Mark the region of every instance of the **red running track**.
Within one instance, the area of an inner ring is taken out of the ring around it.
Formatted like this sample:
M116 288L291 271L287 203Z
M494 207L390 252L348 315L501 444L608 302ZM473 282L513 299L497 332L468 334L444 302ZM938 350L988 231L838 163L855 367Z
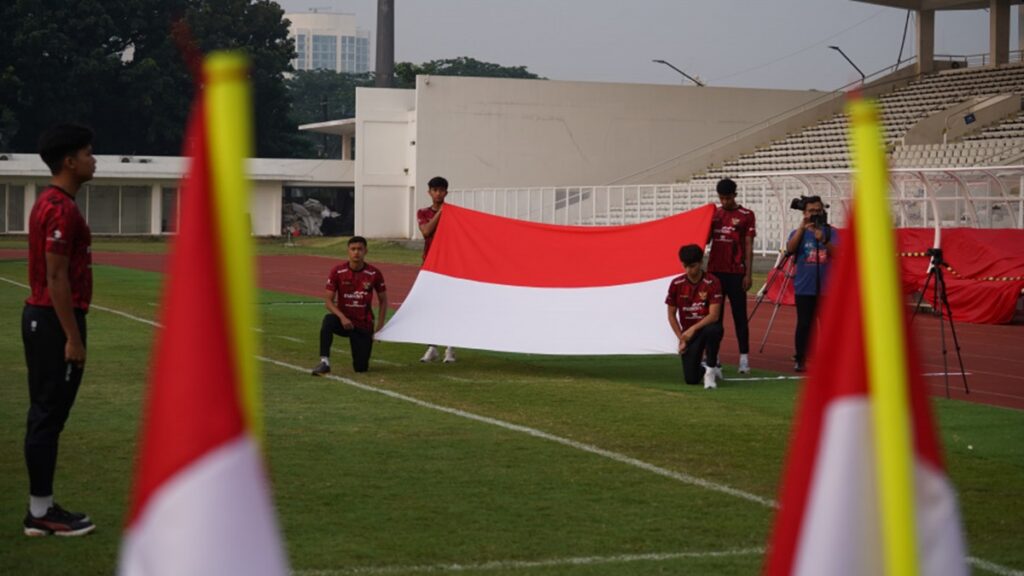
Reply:
M942 374L949 371L949 397L973 402L1024 410L1024 324L1001 325L957 324L956 328L971 394L965 394L950 329L945 325L948 367L944 368L939 318L921 312L912 325L921 353L926 385L933 396L946 396L946 381ZM260 256L259 266L260 286L265 289L318 298L322 296L328 271L341 260L331 258L297 255ZM793 336L796 322L795 308L780 306L762 352L758 352L774 307L766 301L758 310L751 323L751 365L756 368L788 373L792 371ZM373 263L385 274L390 303L396 308L406 297L419 270L415 266L381 263ZM96 253L93 260L99 264L160 272L164 271L166 257L158 254ZM727 312L723 360L735 365L738 355L731 318ZM0 250L0 259L25 258L25 250ZM751 310L754 303L752 297L749 304Z

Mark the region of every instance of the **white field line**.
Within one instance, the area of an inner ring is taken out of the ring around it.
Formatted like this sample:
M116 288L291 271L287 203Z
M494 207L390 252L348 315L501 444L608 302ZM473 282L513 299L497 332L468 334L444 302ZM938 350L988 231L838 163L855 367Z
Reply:
M377 388L335 375L327 375L327 377L366 391L373 392L428 408L548 440L643 469L656 474L710 490L724 493L769 507L777 507L779 503L743 491L682 473L672 471L620 454L546 433L542 431L467 412L430 403L389 390ZM980 558L968 557L967 561L976 568L1002 576L1024 576L1024 571L1015 570ZM95 309L108 312L135 321L155 327L161 327L157 322L98 305L91 305ZM304 571L295 574L299 576L329 576L333 574L388 573L382 572ZM257 355L258 360L306 373L302 367ZM454 570L487 569L476 567L452 565L448 567L438 567L431 570ZM27 289L29 286L0 276L1 281ZM702 553L708 555L730 555L729 551L718 553L714 552ZM677 553L682 557L692 556L696 553ZM534 567L527 562L521 562L523 568ZM380 570L401 571L397 568L381 568ZM533 563L538 566L548 565Z
M389 390L370 386L345 377L334 375L324 376L359 389L380 394L430 409L514 431L560 444L626 464L675 480L757 503L767 507L777 507L777 503L773 500L721 484L680 472L670 470L618 453L598 447L558 436L532 428L436 404ZM298 371L305 372L305 368L270 358L259 356L261 361Z
M383 360L371 358L370 363L396 367L404 367L404 364ZM337 347L332 347L331 351L339 354L351 356L351 352Z
M693 552L629 554L610 556L573 557L540 560L516 560L496 561L468 564L447 564L403 566L356 567L347 569L305 570L292 571L293 576L337 576L380 575L416 572L427 573L525 569L549 567L580 566L625 563L647 561L661 561L685 558L710 558L740 556L760 555L764 553L764 548L749 548L733 550Z
M768 377L746 377L724 378L723 382L761 381L784 380L798 380L804 378L803 376L794 376L778 375L780 376ZM926 377L955 376L959 376L960 372L930 372L928 373L922 373L921 376ZM965 375L970 376L972 372L965 372Z
M724 382L760 381L781 380L798 380L804 378L801 376L792 376L778 375L780 376L768 377L751 377L723 378Z
M978 569L1001 576L1024 576L1024 571L1016 570L978 558L968 556L967 560L969 564Z

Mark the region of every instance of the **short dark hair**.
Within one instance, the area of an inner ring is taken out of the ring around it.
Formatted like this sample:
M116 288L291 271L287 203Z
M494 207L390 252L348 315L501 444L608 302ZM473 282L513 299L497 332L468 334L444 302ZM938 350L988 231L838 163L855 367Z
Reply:
M803 198L805 208L809 204L819 203L824 204L822 198L817 195L807 196Z
M77 124L61 124L44 131L39 140L39 154L54 176L60 172L64 159L91 145L94 138L94 132L87 127Z
M448 180L443 177L438 176L431 178L428 182L428 189L440 189L447 190L449 186Z
M737 191L737 186L735 182L727 177L719 181L716 186L717 194L721 196L735 196Z
M361 236L352 236L346 244L350 246L354 244L360 243L364 245L364 248L368 244L366 239Z
M703 251L697 244L689 244L681 247L679 251L679 260L686 266L703 261Z

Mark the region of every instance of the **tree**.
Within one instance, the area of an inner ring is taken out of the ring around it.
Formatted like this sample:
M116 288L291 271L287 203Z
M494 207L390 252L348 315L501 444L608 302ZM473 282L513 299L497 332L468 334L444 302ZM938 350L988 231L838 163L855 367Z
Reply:
M544 79L528 71L525 66L506 67L498 64L480 61L469 57L459 57L454 59L433 60L420 65L404 62L395 65L395 88L414 88L416 75L431 75L503 78Z
M355 74L339 73L329 70L297 71L286 83L292 102L292 117L299 125L337 119L350 118L355 117L355 91L357 87L366 87L375 85L373 74ZM341 144L338 138L306 133L302 135L317 151L318 156L328 158L341 158Z
M96 129L98 153L175 155L181 152L184 127L194 93L195 81L171 32L174 22L184 22L199 52L236 48L249 54L253 89L256 156L268 157L300 157L313 153L289 117L291 106L284 78L295 52L281 7L267 0L5 0L0 13L0 145L21 151L34 150L36 136L48 125L71 120L87 123Z

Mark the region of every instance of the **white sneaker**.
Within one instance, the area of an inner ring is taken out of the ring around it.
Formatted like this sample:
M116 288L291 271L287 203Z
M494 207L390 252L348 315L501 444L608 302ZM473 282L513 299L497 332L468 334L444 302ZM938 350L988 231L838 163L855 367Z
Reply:
M748 374L750 371L749 361L748 354L741 354L739 359L738 372L741 374Z
M717 388L716 379L717 369L706 369L704 376L704 389L713 389Z
M446 347L443 362L446 363L453 363L457 360L453 348L449 346L450 347Z
M426 363L431 362L438 359L439 355L437 350L435 346L429 346L420 361Z
M717 380L724 380L723 371L721 366L719 365L714 368L714 372Z

